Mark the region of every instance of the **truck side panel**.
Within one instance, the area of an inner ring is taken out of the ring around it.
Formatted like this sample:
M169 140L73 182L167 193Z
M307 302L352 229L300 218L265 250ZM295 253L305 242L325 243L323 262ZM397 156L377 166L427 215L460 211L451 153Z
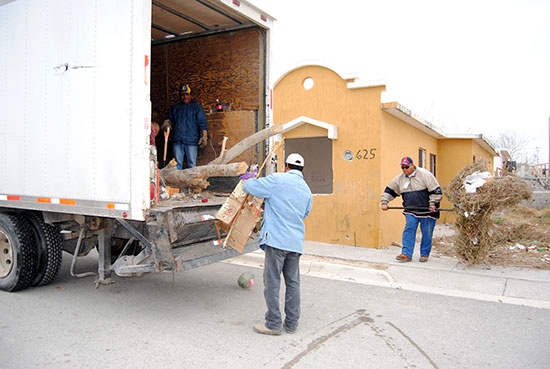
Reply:
M105 216L124 216L142 220L144 209L148 207L148 144L150 107L148 89L147 59L150 52L150 2L138 0L109 1L31 0L19 0L0 6L0 54L4 56L0 68L0 206L17 207Z

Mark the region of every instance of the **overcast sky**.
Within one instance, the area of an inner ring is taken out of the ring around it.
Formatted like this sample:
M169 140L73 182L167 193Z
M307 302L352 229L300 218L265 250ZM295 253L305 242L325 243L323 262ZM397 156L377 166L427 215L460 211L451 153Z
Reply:
M538 154L540 164L548 162L548 148L550 105L550 0L464 0L460 1L426 0L248 0L277 19L272 32L272 83L286 71L302 62L320 62L342 73L355 75L363 80L384 80L387 92L392 98L447 133L480 133L492 138L502 131L512 132L530 141L530 155Z

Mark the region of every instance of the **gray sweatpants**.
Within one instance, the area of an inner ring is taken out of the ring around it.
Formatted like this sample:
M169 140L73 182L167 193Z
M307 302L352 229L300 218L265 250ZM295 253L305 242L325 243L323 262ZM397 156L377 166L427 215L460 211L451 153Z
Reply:
M264 296L266 301L267 309L265 317L267 328L277 330L281 329L282 325L282 321L280 309L279 295L281 278L281 271L284 277L286 289L285 296L285 324L290 329L297 329L300 313L300 282L299 261L301 254L278 249L265 245L264 280Z

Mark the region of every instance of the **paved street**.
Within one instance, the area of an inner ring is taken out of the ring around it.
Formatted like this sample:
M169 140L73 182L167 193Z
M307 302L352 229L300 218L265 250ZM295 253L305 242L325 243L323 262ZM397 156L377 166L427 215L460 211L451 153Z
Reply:
M417 292L306 276L302 277L302 320L297 334L274 337L258 335L252 331L252 325L262 322L264 310L261 269L224 263L220 263L179 274L152 274L136 279L116 279L116 285L95 289L91 278L77 280L69 276L70 259L65 255L62 274L54 284L17 293L1 293L0 326L3 368L305 368L548 368L550 352L546 347L550 333L550 310ZM236 280L244 270L256 273L256 285L249 291L238 288ZM79 271L95 269L95 261L93 254L78 265Z

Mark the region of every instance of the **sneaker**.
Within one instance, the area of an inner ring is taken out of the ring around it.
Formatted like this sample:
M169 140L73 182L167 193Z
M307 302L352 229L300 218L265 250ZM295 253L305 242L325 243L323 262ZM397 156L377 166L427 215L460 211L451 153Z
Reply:
M412 259L408 256L403 254L401 254L397 256L396 259L397 260L401 262L410 262L411 260Z
M256 333L268 335L274 335L276 336L281 335L282 331L281 329L277 330L270 329L265 326L265 324L258 324L260 325L255 325L253 328Z
M283 327L284 327L286 332L290 334L294 334L296 332L296 328L292 329L287 326L286 323L283 323Z
M420 262L427 262L429 258L428 256L421 256L419 259Z

